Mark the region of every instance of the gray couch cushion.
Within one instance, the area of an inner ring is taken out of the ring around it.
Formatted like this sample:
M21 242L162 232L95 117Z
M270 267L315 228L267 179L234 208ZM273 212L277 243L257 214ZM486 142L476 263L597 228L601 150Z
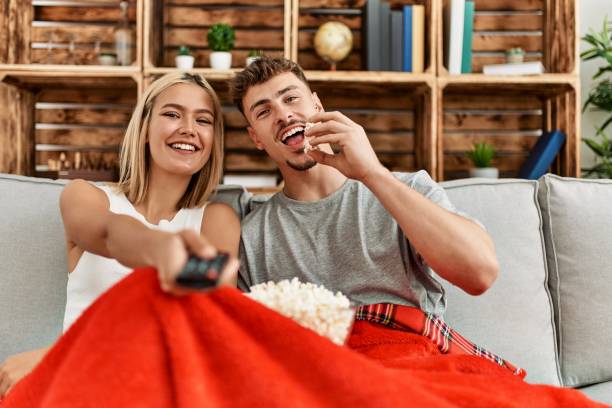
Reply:
M551 304L546 285L546 268L544 246L541 231L541 218L537 201L537 185L536 181L468 179L442 183L454 205L460 210L482 222L494 240L500 265L500 273L496 282L485 294L477 297L470 296L452 285L444 282L448 298L446 320L468 338L527 370L527 382L560 385L555 349L555 337Z
M67 276L65 241L59 207L59 196L64 183L46 180L6 175L0 175L0 245L0 274L2 281L0 285L0 361L10 354L48 345L60 335L65 304Z
M592 399L596 401L605 403L612 406L612 382L608 381L610 382L601 383L581 388L579 389Z
M612 293L612 278L610 271L612 248L612 181L575 179L547 175L540 180L541 185L539 198L544 217L548 265L550 273L549 284L557 321L560 368L564 385L575 387L612 380L612 311L609 306Z

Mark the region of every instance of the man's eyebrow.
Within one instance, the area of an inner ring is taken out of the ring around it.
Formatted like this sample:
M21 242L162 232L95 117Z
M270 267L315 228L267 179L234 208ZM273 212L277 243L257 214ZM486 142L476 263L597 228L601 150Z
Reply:
M171 108L175 108L181 110L185 110L185 108L181 105L172 103L168 103L164 105L160 108L162 109L170 107ZM207 113L211 115L213 115L213 114L209 109L201 108L203 109L199 109L195 110L195 113Z
M275 97L278 97L289 91L290 91L299 87L295 85L291 85L275 93ZM269 99L261 99L254 103L249 109L250 113L251 112L258 106L269 102L271 100Z

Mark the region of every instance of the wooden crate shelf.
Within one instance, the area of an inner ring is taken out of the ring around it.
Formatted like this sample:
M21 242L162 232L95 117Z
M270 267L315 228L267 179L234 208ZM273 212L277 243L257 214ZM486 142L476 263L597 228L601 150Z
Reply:
M259 48L269 55L282 55L300 62L314 90L318 92L326 109L339 110L358 121L369 133L374 147L384 164L395 170L427 169L437 180L466 176L469 165L464 154L475 141L487 140L500 152L497 162L503 176L514 176L542 131L562 129L569 138L551 171L568 176L579 176L580 126L580 92L576 0L476 0L473 74L449 75L443 63L443 11L446 0L390 0L391 8L399 8L405 4L424 4L426 9L426 65L424 73L364 71L361 60L362 10L366 0L153 0L131 0L130 17L137 36L137 54L134 64L128 67L91 66L86 58L78 65L67 65L65 35L76 35L77 49L87 53L96 38L106 38L118 16L118 0L48 1L33 0L32 7L24 7L24 0L8 0L5 13L0 15L0 23L8 21L9 15L17 16L5 36L10 40L0 45L0 97L9 108L0 114L0 127L7 145L14 146L0 158L0 171L30 174L43 158L59 150L72 154L80 149L79 122L85 117L105 123L95 109L46 111L43 116L35 106L50 89L62 88L78 102L95 102L99 96L109 104L123 104L121 98L128 97L130 107L154 78L175 71L173 60L179 44L191 45L196 55L196 72L207 78L218 92L223 103L226 126L226 148L225 171L235 173L277 173L276 166L267 156L253 147L245 129L246 123L229 99L227 84L244 65L244 57L250 48ZM350 57L333 71L313 52L312 39L317 27L328 20L343 21L353 30L355 47ZM232 70L219 71L208 68L207 30L215 22L228 22L237 29ZM535 76L488 76L481 73L483 64L503 63L503 50L519 45L527 50L527 60L542 60L547 73ZM40 38L53 27L61 36L61 47L53 48L55 64L41 64ZM94 139L117 142L118 129L100 129L90 133ZM62 138L43 144L40 135L51 134L55 125L66 125ZM106 113L125 121L128 110L108 109ZM112 96L118 89L126 95ZM47 122L50 114L56 122Z
M559 129L567 135L567 142L550 170L558 174L574 175L579 172L578 142L579 119L573 119L580 110L578 91L565 83L563 87L530 88L528 83L525 88L512 84L505 87L497 86L495 94L485 89L471 89L467 101L465 88L454 87L440 88L440 94L438 120L438 179L450 179L467 177L470 162L465 153L477 142L487 142L496 149L496 155L492 164L499 169L502 177L517 177L520 168L527 158L528 154L543 132Z
M6 6L9 13L3 16L7 21L0 21L0 26L7 27L7 42L0 44L0 62L6 64L77 65L99 65L97 52L114 52L114 29L120 20L119 1L80 0L76 1L32 0L31 2L15 0L8 0ZM133 31L133 67L141 67L142 43L142 18L143 0L128 0L128 13L130 27ZM18 22L9 24L8 19L18 15Z
M189 46L195 58L195 67L202 68L210 67L209 58L210 52L207 42L207 31L214 23L228 23L236 29L235 47L232 53L232 68L244 67L246 58L250 49L261 49L268 55L289 57L289 46L291 7L291 0L265 0L254 2L246 0L185 0L181 1L159 0L151 0L146 6L144 28L145 32L144 59L146 68L159 67L175 67L174 59L181 44Z
M472 72L477 73L482 72L482 66L489 64L500 64L505 62L505 51L514 47L520 47L526 52L525 61L542 61L546 73L556 73L577 74L579 58L578 51L579 38L577 33L576 0L475 0L475 16L474 23ZM444 64L444 46L443 42L444 22L443 13L448 4L448 0L440 0L437 20L437 71L439 75L447 75L448 71Z
M329 70L329 64L320 58L314 50L314 38L317 28L329 21L338 21L344 23L351 31L353 35L353 47L349 56L338 64L337 69L341 71L361 71L365 70L363 54L365 47L363 36L365 15L364 7L368 0L334 0L330 1L316 0L293 0L293 8L292 41L291 58L296 61L306 70ZM431 52L435 35L435 1L421 0L389 0L388 2L392 9L400 9L405 4L423 4L425 8L425 72L435 74L435 53Z

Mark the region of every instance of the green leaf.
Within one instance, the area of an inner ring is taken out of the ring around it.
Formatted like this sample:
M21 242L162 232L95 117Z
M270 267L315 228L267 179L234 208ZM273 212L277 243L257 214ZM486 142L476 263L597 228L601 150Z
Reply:
M612 66L609 66L605 67L601 67L599 68L597 73L593 76L593 79L596 79L606 72L612 72ZM612 65L612 60L611 63Z
M596 154L599 156L603 156L605 154L603 146L602 146L594 140L592 139L584 138L583 140L586 145Z

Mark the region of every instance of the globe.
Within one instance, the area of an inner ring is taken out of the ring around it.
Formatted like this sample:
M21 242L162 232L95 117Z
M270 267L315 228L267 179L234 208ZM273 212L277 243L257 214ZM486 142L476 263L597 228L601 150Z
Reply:
M320 26L315 35L314 40L314 48L318 55L326 61L331 64L331 69L335 70L336 64L346 58L351 51L353 43L353 36L351 30L345 24L338 22L327 22Z

